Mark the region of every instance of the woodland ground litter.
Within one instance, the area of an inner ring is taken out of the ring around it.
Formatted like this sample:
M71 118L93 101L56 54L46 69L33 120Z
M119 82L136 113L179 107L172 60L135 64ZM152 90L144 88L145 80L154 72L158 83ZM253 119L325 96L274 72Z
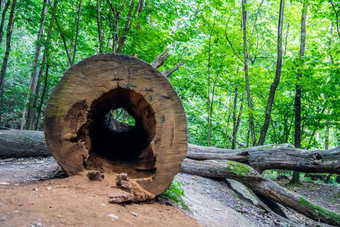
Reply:
M161 199L151 203L146 203L119 205L108 203L108 195L112 192L112 188L104 186L109 184L108 180L101 182L91 182L83 175L57 179L63 175L58 172L59 167L52 157L46 158L32 158L6 159L0 160L0 191L2 195L0 199L0 226L64 226L68 225L83 226L111 225L120 226L243 226L290 226L290 224L259 207L254 205L229 188L227 182L202 177L179 173L176 177L183 187L185 195L183 199L188 206L190 211L169 205L168 201ZM340 186L336 184L327 184L311 182L303 182L303 186L289 188L307 197L314 202L336 212L340 212ZM320 224L305 217L289 209L283 208L289 218L299 226L316 226ZM283 180L280 184L284 185L288 182Z

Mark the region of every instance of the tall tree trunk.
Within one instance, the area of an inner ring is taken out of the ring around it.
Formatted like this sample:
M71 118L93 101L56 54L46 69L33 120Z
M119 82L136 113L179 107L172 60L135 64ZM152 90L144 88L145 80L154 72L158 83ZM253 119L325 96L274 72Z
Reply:
M10 4L10 0L8 0L5 5L2 15L0 29L0 44L2 43L3 31L4 24L5 20L6 13L8 9Z
M208 114L207 125L208 130L207 141L207 145L210 146L211 140L211 120L212 114L210 110L211 110L211 104L212 106L210 94L211 92L211 44L212 34L214 30L215 22L215 16L214 19L212 27L210 29L209 39L208 50L208 64L207 66L208 74L207 99L207 110Z
M41 115L42 109L42 107L44 100L47 88L48 76L49 69L49 65L47 65L46 68L44 81L44 85L40 101L39 105L37 109L38 110L36 123L35 125L35 129L38 130L39 126L39 120Z
M99 48L99 53L102 53L103 37L101 26L101 21L100 6L100 0L97 0L97 16L98 32Z
M242 96L242 100L240 106L238 117L236 117L237 104L238 90L239 89L235 88L234 106L233 113L233 126L232 143L232 149L236 149L237 137L237 132L240 124L243 107L243 93Z
M27 113L28 125L28 129L33 129L33 124L35 116L35 105L34 105L36 98L38 92L37 89L39 70L39 62L42 48L41 43L44 31L44 23L46 19L46 17L48 6L48 0L44 0L41 16L40 25L36 42L36 49L35 56L33 62L33 70L31 78L30 86L28 96L28 108Z
M337 32L340 39L340 35L339 22L339 15L340 11L339 4L337 6L336 3L333 2L333 0L329 0L329 1L331 4L335 14L336 18L336 22ZM336 7L336 6L339 8L338 10Z
M82 0L79 0L78 15L77 25L75 39L75 43L74 47L72 60L71 65L72 66L74 64L76 52L77 50L77 44L79 32L79 28L80 20L82 5Z
M301 85L299 83L296 85L295 104L295 135L294 144L296 148L300 148L301 146ZM300 52L300 56L303 57L304 56L306 39L306 23L307 5L304 1L303 5L301 21L301 35ZM293 171L293 176L290 182L292 184L298 184L299 182L299 172ZM300 68L300 71L298 75L298 81L299 81L302 76L302 73Z
M282 62L282 30L283 26L284 4L284 0L281 0L280 2L279 21L278 25L277 46L277 60L276 73L274 81L271 86L265 114L265 120L263 125L258 143L258 145L263 145L265 141L265 139L269 125L271 117L272 106L274 101L275 93L276 89L278 86L280 81Z
M14 12L17 0L13 0L13 2L11 8L10 15L8 23L7 31L6 44L6 50L3 62L1 69L0 76L0 105L2 111L3 98L5 76L6 74L8 62L10 51L12 34L13 30L14 22ZM0 112L0 122L1 120L1 111Z
M37 108L37 116L35 122L35 129L38 130L39 123L40 117L42 110L42 106L44 99L45 94L46 92L47 84L48 70L49 66L47 62L48 62L49 52L49 47L47 46L45 49L42 61L42 65L39 72L39 76L37 90L38 95L37 96L34 103L34 106L38 105L37 104L40 90L42 77L45 67L46 66L44 82L44 85L42 93L40 100L41 100ZM50 41L52 33L52 29L54 21L53 18L53 14L50 21L47 37L46 40L48 45L50 44ZM57 5L54 5L53 12L55 12L56 8Z
M251 134L253 146L257 145L256 144L255 132L254 125L253 108L251 100L250 88L249 84L248 67L248 61L247 42L247 12L245 9L247 2L246 0L242 0L242 16L243 34L244 54L244 66L245 78L246 82L247 96L248 104L250 111L249 113Z
M236 118L237 102L238 92L238 88L235 88L234 104L233 111L233 118L232 116L233 122L233 132L232 137L233 135L232 145L232 149L236 149L236 124L237 126Z

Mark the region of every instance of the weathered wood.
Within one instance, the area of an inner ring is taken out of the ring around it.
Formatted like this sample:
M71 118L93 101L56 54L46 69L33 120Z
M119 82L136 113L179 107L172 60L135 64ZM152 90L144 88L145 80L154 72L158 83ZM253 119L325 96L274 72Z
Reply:
M248 164L258 171L261 172L267 169L279 169L294 170L302 172L321 173L335 173L340 174L340 146L331 150L304 150L295 148L294 146L290 144L270 145L260 146L243 149L239 149L235 150L210 147L206 147L189 144L188 149L188 156L193 157L192 153L197 157L199 157L201 153L204 160L220 159L224 159L226 153L229 155L234 154L235 155L244 152L248 152L249 154L248 159L244 161L240 161ZM202 160L203 158L191 158L193 159Z
M206 147L188 144L188 149L187 158L198 160L231 160L245 163L251 166L261 172L267 169L279 169L296 170L301 172L322 173L327 173L340 174L340 146L331 150L320 150L313 151L297 149L290 144L272 145L268 145L235 150L229 149L224 149L212 147ZM23 130L0 130L0 158L19 157L23 157L46 156L50 154L49 150L44 141L44 137L43 132ZM33 147L26 143L26 139L35 145Z
M95 170L114 173L127 173L131 179L135 179L141 188L154 195L162 194L171 183L175 174L180 170L180 164L186 155L187 147L187 127L185 113L180 100L170 83L160 72L150 65L140 60L126 55L114 54L101 54L85 59L65 72L63 77L53 92L45 112L45 131L46 141L53 155L61 167L70 175L76 174L84 170ZM129 114L135 118L136 123L135 127L129 126L121 131L105 126L105 116L109 111L123 107Z
M323 222L328 224L340 226L340 214L331 211L316 205L300 195L287 190L274 182L262 176L254 169L247 165L232 161L211 160L203 161L198 161L187 159L185 159L182 164L181 172L196 175L207 177L222 178L227 178L239 181L258 194L271 199L287 207L289 207L306 216L314 220Z
M38 131L20 130L0 130L0 158L9 158L30 157L47 156L51 156L51 153L48 148L45 142L45 138L44 137L43 132Z

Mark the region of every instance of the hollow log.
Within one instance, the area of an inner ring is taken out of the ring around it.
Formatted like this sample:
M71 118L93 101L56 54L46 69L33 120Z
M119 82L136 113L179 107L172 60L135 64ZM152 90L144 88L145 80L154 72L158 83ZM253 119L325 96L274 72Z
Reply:
M185 159L182 164L181 172L206 177L221 178L225 179L226 178L232 179L241 182L256 193L263 196L271 199L287 207L289 207L306 216L314 220L333 225L340 226L340 214L331 211L314 204L299 194L289 191L272 181L262 176L254 169L247 165L233 161L217 160L195 161L196 160Z
M180 164L186 155L187 147L187 126L185 114L181 101L169 81L156 69L149 64L130 56L117 54L101 54L85 59L65 72L61 80L54 90L45 111L45 135L47 144L55 159L68 175L73 175L86 170L95 170L107 173L127 173L129 177L137 182L141 188L154 195L158 195L164 192L172 182L174 176L180 169ZM108 124L108 115L117 108L124 108L135 120L135 126L130 126L124 123L114 124Z
M301 172L322 173L330 173L340 174L340 147L325 151L321 150L313 151L297 149L292 144L268 145L235 150L229 149L224 149L212 147L206 147L188 144L188 153L185 157L196 160L229 160L241 162L251 166L260 172L267 169L279 169L296 170ZM0 158L23 157L46 156L51 155L49 150L44 141L44 137L43 132L24 130L0 130ZM322 157L319 162L317 158Z
M189 144L187 157L196 160L215 160L224 159L237 161L248 164L258 171L261 172L268 169L276 169L295 170L300 172L321 173L333 173L340 174L340 147L337 147L331 150L304 150L295 148L293 145L287 143L285 144L276 144L239 149L234 150L230 149L225 149L210 147L206 147ZM232 157L240 159L239 160L231 158L227 158L227 156ZM247 159L241 160L242 157Z

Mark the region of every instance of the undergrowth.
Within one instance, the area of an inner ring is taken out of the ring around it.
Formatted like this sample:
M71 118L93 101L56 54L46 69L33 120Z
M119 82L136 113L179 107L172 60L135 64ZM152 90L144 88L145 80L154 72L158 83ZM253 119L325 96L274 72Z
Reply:
M170 186L165 193L162 194L161 197L169 199L169 200L177 205L179 205L184 209L190 211L189 207L187 206L182 198L182 196L185 196L183 188L181 186L180 182L176 181L178 180L173 180L172 184Z

